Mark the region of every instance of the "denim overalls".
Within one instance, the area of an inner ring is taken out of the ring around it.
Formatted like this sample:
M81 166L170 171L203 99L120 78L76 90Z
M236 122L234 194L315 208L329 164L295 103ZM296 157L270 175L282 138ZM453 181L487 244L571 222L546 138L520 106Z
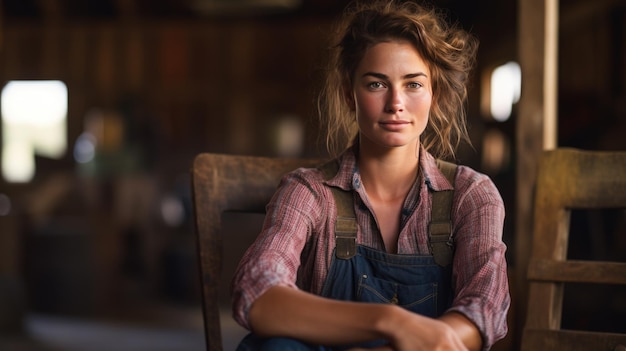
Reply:
M356 255L349 259L342 259L335 257L325 283L322 295L333 299L377 303L393 303L419 314L431 317L438 317L447 309L451 302L450 275L450 267L441 267L434 262L433 256L405 255L396 255L358 245ZM246 337L249 345L245 341L239 346L238 351L250 350L279 350L283 351L292 350L341 350L356 346L352 345L332 348L305 344L295 340L284 338L276 338L261 340L251 334ZM384 345L387 341L381 340L359 345L366 347Z
M449 233L437 233L443 223L440 218L447 218L449 223L449 204L433 206L433 218L431 222L431 246L437 257L437 263L433 255L406 255L390 254L379 250L356 244L356 222L353 215L344 209L352 207L352 196L342 195L342 191L334 190L333 194L338 208L335 237L336 245L332 263L322 290L322 296L339 300L373 303L389 303L396 304L413 312L433 318L440 316L452 303L451 274L451 246L447 245L450 239ZM262 339L250 333L240 344L236 351L335 351L348 349L355 346L372 347L384 345L387 340L378 340L360 344L329 347L308 344L289 338L276 338ZM444 245L439 245L442 241L441 237L446 240ZM435 207L441 207L444 209L435 211ZM433 198L433 203L441 200ZM449 253L445 246L450 246ZM441 250L447 252L442 255Z

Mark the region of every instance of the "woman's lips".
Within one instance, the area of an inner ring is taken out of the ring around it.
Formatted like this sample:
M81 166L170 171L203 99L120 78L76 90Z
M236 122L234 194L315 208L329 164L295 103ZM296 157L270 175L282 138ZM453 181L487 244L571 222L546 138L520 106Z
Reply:
M389 130L392 131L398 131L403 129L408 126L410 122L402 120L389 120L391 121L387 121L379 122L379 123L383 129Z

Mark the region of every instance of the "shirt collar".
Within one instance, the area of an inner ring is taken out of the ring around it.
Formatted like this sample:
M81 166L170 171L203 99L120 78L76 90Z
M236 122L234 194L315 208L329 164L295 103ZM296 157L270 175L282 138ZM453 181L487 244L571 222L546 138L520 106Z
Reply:
M355 188L355 182L360 182L359 178L356 160L357 144L345 150L338 158L339 166L337 174L333 177L324 182L330 186L338 187L344 190L351 190ZM425 150L423 146L420 146L420 158L419 162L422 173L418 176L419 182L423 181L431 191L436 191L453 190L453 186L438 168L436 160L432 154Z
M442 173L437 165L437 161L434 156L421 147L420 150L420 166L423 173L423 177L424 181L431 191L438 191L453 190L454 188L452 184L448 180L443 173Z
M326 181L325 182L326 185L332 186L340 188L344 190L351 190L354 188L352 184L354 179L358 177L357 174L358 173L356 161L356 146L352 146L344 151L337 159L339 163L339 168L337 174Z

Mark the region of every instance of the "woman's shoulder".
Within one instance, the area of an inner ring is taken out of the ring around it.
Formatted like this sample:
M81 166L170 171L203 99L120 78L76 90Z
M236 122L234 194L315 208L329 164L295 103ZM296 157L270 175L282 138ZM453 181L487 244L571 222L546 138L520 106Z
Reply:
M325 179L322 168L323 162L322 160L319 165L300 167L290 171L283 175L283 180L292 180L297 181L302 183L306 183L317 184L323 182Z
M454 188L457 197L465 197L470 196L476 198L480 198L484 200L494 200L498 202L502 202L500 194L493 180L487 175L467 165L458 165Z
M325 181L323 173L317 166L308 166L306 167L300 167L286 173L282 176L279 184L278 185L278 192L285 194L297 194L298 197L307 197L312 196L316 198L326 191L323 190Z
M462 164L458 164L457 167L456 183L470 183L468 184L479 182L490 182L491 178L486 174L481 172L470 166Z
M356 161L354 153L352 149L348 149L335 158L327 159L320 159L319 163L313 166L307 167L302 167L294 170L288 173L284 176L284 180L294 180L312 186L338 187L345 190L349 189L352 181L356 166Z
M320 186L323 180L322 174L318 168L310 166L300 167L292 170L284 174L280 179L279 188L289 187L291 188L295 187L296 188L304 187L312 190Z

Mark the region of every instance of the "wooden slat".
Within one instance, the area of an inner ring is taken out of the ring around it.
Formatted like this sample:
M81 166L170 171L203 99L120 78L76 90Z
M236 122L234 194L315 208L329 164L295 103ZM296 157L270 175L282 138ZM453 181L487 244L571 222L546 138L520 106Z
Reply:
M626 285L626 263L616 262L568 260L569 261L554 261L543 259L534 259L529 263L528 276L530 280L565 282L579 282L601 284L619 284Z
M617 345L626 345L626 334L603 333L568 330L551 330L525 329L523 337L522 347L522 351L562 350L575 351L610 351L619 350Z

